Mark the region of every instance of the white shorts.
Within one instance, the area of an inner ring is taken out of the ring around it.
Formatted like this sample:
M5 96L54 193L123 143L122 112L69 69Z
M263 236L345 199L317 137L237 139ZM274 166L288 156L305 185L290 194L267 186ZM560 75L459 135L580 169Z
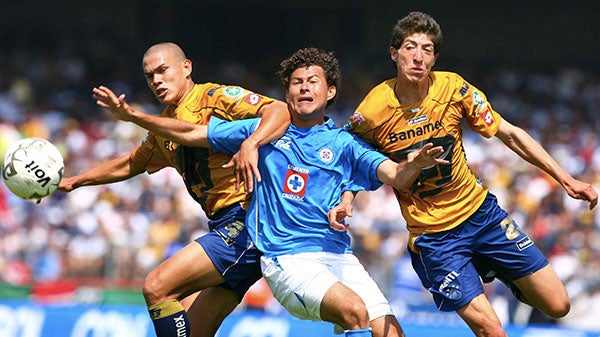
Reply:
M394 315L393 311L387 300L375 282L353 254L336 254L325 252L311 252L289 255L284 255L273 258L261 257L261 268L264 276L269 285L274 296L293 316L306 320L321 321L320 310L321 303L326 293L333 284L340 282L351 289L361 297L365 303L371 320L387 315Z

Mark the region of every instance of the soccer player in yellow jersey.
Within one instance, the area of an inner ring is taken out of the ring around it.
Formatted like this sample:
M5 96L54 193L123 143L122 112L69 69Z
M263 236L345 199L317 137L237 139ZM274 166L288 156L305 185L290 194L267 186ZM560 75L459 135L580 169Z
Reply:
M210 232L187 245L148 274L144 282L143 292L158 337L214 336L224 318L234 309L250 286L261 277L260 260L261 253L254 247L245 227L245 217L249 194L236 188L236 178L230 165L231 156L205 149L182 146L150 132L140 145L130 153L109 161L78 175L63 178L58 189L67 192L82 186L105 184L125 180L144 172L153 173L167 167L175 167L181 175L190 194L202 207L209 219ZM143 68L148 87L165 107L161 115L199 124L207 124L212 115L229 120L261 116L263 121L255 133L245 141L246 151L251 152L259 146L283 134L290 122L290 117L285 103L257 94L236 86L226 86L213 83L196 84L192 79L192 64L180 47L172 43L160 43L150 47L143 56ZM108 109L107 101L116 95L109 88L102 86L92 89L98 105ZM187 304L187 315L180 301L199 290L203 290L191 305ZM122 108L130 107L122 94L118 99ZM194 319L188 321L188 315Z
M424 169L413 176L414 182L407 190L394 190L410 232L409 249L413 265L423 284L433 295L435 302L440 310L457 312L477 336L506 336L506 332L484 293L480 276L488 281L496 277L510 286L520 300L540 309L549 316L557 318L566 315L570 308L570 302L564 286L551 265L532 241L498 205L495 197L468 166L462 144L461 121L486 138L496 136L508 147L525 160L541 169L554 178L572 198L588 201L590 209L596 206L598 199L597 193L590 184L577 180L568 173L525 131L503 119L492 107L483 93L456 73L432 70L440 51L442 34L438 23L429 15L418 12L411 12L393 27L389 52L397 70L397 76L374 87L360 104L345 127L397 162L404 161L408 153L428 142L445 149L444 155L449 162Z

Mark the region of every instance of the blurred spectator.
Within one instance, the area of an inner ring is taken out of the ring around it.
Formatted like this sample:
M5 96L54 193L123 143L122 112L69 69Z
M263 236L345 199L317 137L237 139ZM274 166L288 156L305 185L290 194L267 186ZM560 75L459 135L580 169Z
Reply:
M82 188L68 194L58 192L38 204L18 199L0 183L0 277L4 282L23 285L73 278L84 285L92 280L106 284L125 284L139 290L147 272L186 243L206 230L206 218L201 209L190 197L175 171L166 169L151 176L143 175L117 184ZM67 43L62 50L17 50L2 56L12 66L0 77L0 153L18 137L38 136L52 140L63 152L67 174L74 175L102 161L130 150L144 138L145 131L129 123L117 122L95 106L89 90L100 80L121 92L140 99L136 104L146 112L157 113L159 109L138 78L139 63L127 64L117 60L120 46L99 38L87 48L73 49ZM565 192L542 172L523 162L494 139L487 140L467 131L464 144L469 163L498 197L500 203L543 250L565 283L573 302L571 313L558 323L568 325L600 329L600 323L595 316L600 309L600 211L588 211L585 203L568 198ZM489 100L508 120L525 128L571 173L600 187L600 119L596 110L600 100L600 81L596 72L574 67L553 67L551 71L528 66L495 66L493 76L478 79L476 64L470 72L474 83L487 82ZM360 193L355 201L353 218L349 220L356 254L378 282L401 316L422 308L430 299L414 274L406 255L406 229L391 189L384 187L374 192ZM344 54L343 65L344 85L332 113L335 121L342 123L369 88L383 79L369 73L371 59ZM267 69L226 61L213 65L209 60L194 60L217 81L224 83L235 82L257 91L280 97L279 85L271 75L277 64ZM487 288L494 304L505 308L502 316L512 320L516 304L503 284L492 284ZM252 307L276 306L257 284L246 304ZM535 313L528 313L524 321L535 321Z

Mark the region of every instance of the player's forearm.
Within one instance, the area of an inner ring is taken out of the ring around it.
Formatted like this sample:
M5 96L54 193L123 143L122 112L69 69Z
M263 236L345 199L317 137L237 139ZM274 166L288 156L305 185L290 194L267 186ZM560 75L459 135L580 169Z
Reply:
M280 101L275 101L262 107L259 113L262 117L258 127L246 140L245 143L254 145L254 146L259 147L282 136L289 126L291 122L291 118L285 103Z
M408 189L418 177L422 168L413 162L405 161L401 163L396 163L389 159L387 159L380 164L377 170L378 177L381 182L399 190Z
M182 145L198 147L210 147L207 135L207 126L196 124L173 118L155 116L141 112L137 110L132 110L130 113L130 121L147 130Z
M569 173L565 171L547 151L524 130L515 126L509 137L499 137L510 149L526 161L547 173L563 186L569 183L573 178Z
M127 154L104 163L81 174L71 177L65 177L61 183L63 186L62 190L71 190L79 187L108 184L125 180L144 172L144 168L134 168L131 166L129 153Z
M411 187L419 176L421 172L422 168L413 162L405 162L400 163L399 162L394 179L394 183L393 187L399 190L405 190Z

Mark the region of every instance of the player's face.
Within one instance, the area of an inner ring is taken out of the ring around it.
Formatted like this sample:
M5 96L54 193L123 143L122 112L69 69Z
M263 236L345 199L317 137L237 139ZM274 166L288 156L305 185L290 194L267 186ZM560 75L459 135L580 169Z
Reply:
M290 109L294 123L303 126L309 126L322 123L328 100L334 97L336 92L335 86L328 86L323 68L319 66L312 65L306 68L304 67L296 69L291 75L289 87L286 93L286 100Z
M405 38L399 49L390 47L390 52L392 60L396 63L397 71L399 77L403 77L410 82L419 82L427 79L428 74L435 63L437 57L434 53L434 45L430 38L424 33L415 33Z
M179 59L167 50L160 50L144 57L143 62L143 67L148 86L157 98L162 104L173 105L177 105L183 100L189 89L189 77L191 73L191 61Z

